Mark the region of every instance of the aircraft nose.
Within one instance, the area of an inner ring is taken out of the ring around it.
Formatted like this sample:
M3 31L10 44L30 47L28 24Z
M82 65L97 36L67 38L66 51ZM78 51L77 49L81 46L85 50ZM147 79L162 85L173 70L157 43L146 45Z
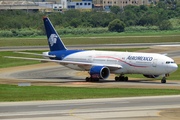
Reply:
M176 71L178 69L178 65L176 64L172 64L168 67L171 73Z

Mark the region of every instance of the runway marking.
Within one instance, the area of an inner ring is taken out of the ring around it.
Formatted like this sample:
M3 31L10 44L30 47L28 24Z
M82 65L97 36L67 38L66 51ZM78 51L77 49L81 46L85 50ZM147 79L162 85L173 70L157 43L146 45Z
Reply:
M130 103L128 102L117 102L119 103L108 104L104 103L106 104L97 105L87 106L77 108L70 110L69 114L72 116L83 119L88 120L95 120L93 119L87 118L79 116L72 114L72 110L73 111L81 109L94 107L101 106L113 105L125 103Z
M180 109L180 108L174 108L170 109L166 109L158 112L157 115L160 115L158 116L170 119L179 120L179 118L174 118L161 115L160 113L170 110Z

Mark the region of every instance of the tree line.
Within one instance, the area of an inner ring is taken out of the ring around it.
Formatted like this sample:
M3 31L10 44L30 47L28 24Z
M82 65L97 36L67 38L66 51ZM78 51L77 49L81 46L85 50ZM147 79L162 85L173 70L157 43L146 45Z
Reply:
M123 9L121 9L117 6L112 6L109 13L93 10L90 12L81 12L78 10L70 10L63 12L65 13L56 12L49 14L46 13L32 12L27 13L27 12L19 10L1 10L0 13L0 29L3 30L17 29L30 28L40 30L44 30L44 27L42 17L47 16L48 16L53 24L56 28L84 28L89 27L93 28L98 27L108 27L109 23L116 19L117 20L121 20L119 21L123 22L123 26L160 26L163 31L164 24L168 26L172 27L171 23L168 20L172 18L179 18L180 14L180 2L176 0L168 0L164 1L160 0L156 5L150 4L150 6L142 5L138 6L128 5Z

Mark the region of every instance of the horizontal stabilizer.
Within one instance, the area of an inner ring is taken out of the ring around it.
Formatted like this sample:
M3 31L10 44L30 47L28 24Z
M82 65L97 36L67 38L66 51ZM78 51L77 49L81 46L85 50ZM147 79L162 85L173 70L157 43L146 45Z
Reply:
M54 55L47 55L41 54L31 53L23 52L19 52L15 51L15 53L25 54L34 55L45 57L53 58L57 57Z

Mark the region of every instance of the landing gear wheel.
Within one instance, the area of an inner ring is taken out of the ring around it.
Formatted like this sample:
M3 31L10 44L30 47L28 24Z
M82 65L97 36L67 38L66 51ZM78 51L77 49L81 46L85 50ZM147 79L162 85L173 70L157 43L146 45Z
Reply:
M86 77L86 82L90 82L90 78L88 77Z
M116 76L115 79L115 81L119 81L119 77Z
M86 77L86 82L98 82L100 80L97 78Z
M116 75L115 80L116 81L128 81L128 77L121 76L117 77Z
M124 81L128 81L128 77L126 77L125 76Z
M125 81L125 77L123 76L121 76L120 79L120 81Z
M164 76L163 79L162 78L161 83L166 83L166 78Z

